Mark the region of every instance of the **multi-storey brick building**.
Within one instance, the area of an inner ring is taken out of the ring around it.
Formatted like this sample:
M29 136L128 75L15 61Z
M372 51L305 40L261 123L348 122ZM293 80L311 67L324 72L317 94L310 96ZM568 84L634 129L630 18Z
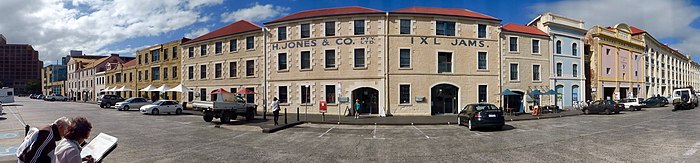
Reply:
M1 87L13 87L16 94L42 93L42 85L41 70L43 66L43 62L39 60L38 56L39 54L31 45L25 44L7 44L6 38L0 34L0 83Z

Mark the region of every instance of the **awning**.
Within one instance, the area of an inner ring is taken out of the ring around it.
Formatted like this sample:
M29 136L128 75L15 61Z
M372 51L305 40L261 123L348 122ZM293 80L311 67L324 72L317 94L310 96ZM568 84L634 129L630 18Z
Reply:
M227 93L231 93L222 88L218 88L220 89L213 90L210 94Z
M191 90L182 84L179 85L174 88L166 90L166 92L178 92L183 93L188 92L192 92L192 90Z
M505 96L514 95L521 95L516 93L515 93L510 90L511 89L507 89L505 90L498 95L502 95Z
M154 89L150 90L152 91L165 92L165 91L171 89L165 84L164 83L161 87Z
M138 91L143 91L148 92L152 91L154 89L152 85L148 85L148 86Z
M256 92L249 90L245 88L241 89L239 89L239 91L234 94L256 94Z
M125 86L123 86L120 88L113 91L123 91L121 92L126 91L131 91L133 90Z

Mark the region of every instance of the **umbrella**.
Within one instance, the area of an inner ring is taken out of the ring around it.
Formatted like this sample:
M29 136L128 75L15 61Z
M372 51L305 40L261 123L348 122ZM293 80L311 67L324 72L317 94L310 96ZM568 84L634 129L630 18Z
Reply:
M122 87L114 91L131 91L133 90L125 86L122 86Z
M231 93L222 88L218 88L220 89L213 90L210 94L227 93Z
M528 94L533 95L541 95L545 93L543 93L539 90L534 90L532 91Z
M553 95L557 94L557 92L551 89L546 92L543 94Z
M152 91L165 92L165 91L171 89L165 84L164 83L161 87L154 89L150 90Z
M182 93L187 92L192 92L192 90L191 90L183 85L184 84L181 84L179 85L174 88L166 90L166 92L178 92Z
M110 88L111 87L106 87L106 88L101 90L100 92L108 92Z
M253 91L248 89L240 89L239 91L234 94L255 94L257 93Z
M148 85L148 86L138 91L143 91L148 92L152 91L154 89L152 85Z
M502 95L505 96L512 95L520 95L518 94L513 92L509 89L507 89L505 90L498 95Z

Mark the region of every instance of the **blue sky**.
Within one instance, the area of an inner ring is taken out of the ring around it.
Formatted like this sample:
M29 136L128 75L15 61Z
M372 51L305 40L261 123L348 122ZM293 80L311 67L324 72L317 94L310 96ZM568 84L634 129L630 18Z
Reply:
M192 38L211 31L240 19L248 19L260 25L265 22L288 14L311 9L351 6L360 6L387 11L416 6L455 8L462 8L493 16L502 20L502 24L511 23L526 24L538 14L548 11L576 19L582 19L586 24L586 29L595 25L610 26L623 22L647 30L656 38L687 55L693 55L693 60L700 61L700 48L695 47L700 44L700 1L680 0L547 0L513 1L466 0L462 1L436 0L425 1L375 0L263 0L257 1L235 0L190 0L186 1L170 0L121 0L115 1L93 0L4 0L0 5L0 22L0 33L9 39L10 43L31 43L40 53L40 58L49 64L67 54L70 49L83 50L86 54L105 55L112 53L131 55L138 49L157 44L179 39L185 36Z

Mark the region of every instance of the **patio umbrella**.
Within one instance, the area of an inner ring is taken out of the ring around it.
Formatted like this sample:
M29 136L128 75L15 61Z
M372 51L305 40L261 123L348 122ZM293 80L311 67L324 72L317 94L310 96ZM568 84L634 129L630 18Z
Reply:
M528 94L533 95L541 95L545 93L543 93L539 90L534 90L532 91Z
M234 94L255 94L257 93L251 90L245 89L240 89L239 91Z
M148 92L152 91L154 89L152 85L148 85L148 86L138 91L143 91Z
M162 85L162 86L155 89L150 90L152 91L165 92L165 91L171 89L165 84Z
M516 95L520 95L518 94L513 92L509 89L505 89L503 92L499 93L499 95L503 96ZM505 98L506 106L506 110L509 107L508 104L507 98Z
M558 93L552 89L549 90L543 94L550 95L555 95ZM555 99L556 102L556 96L554 97Z
M133 90L125 86L122 86L122 87L114 91L131 91Z
M231 93L222 88L218 88L220 89L213 90L210 94L227 93Z
M192 90L191 90L182 84L179 85L174 88L166 90L166 92L178 92L183 93L188 92L192 92Z

